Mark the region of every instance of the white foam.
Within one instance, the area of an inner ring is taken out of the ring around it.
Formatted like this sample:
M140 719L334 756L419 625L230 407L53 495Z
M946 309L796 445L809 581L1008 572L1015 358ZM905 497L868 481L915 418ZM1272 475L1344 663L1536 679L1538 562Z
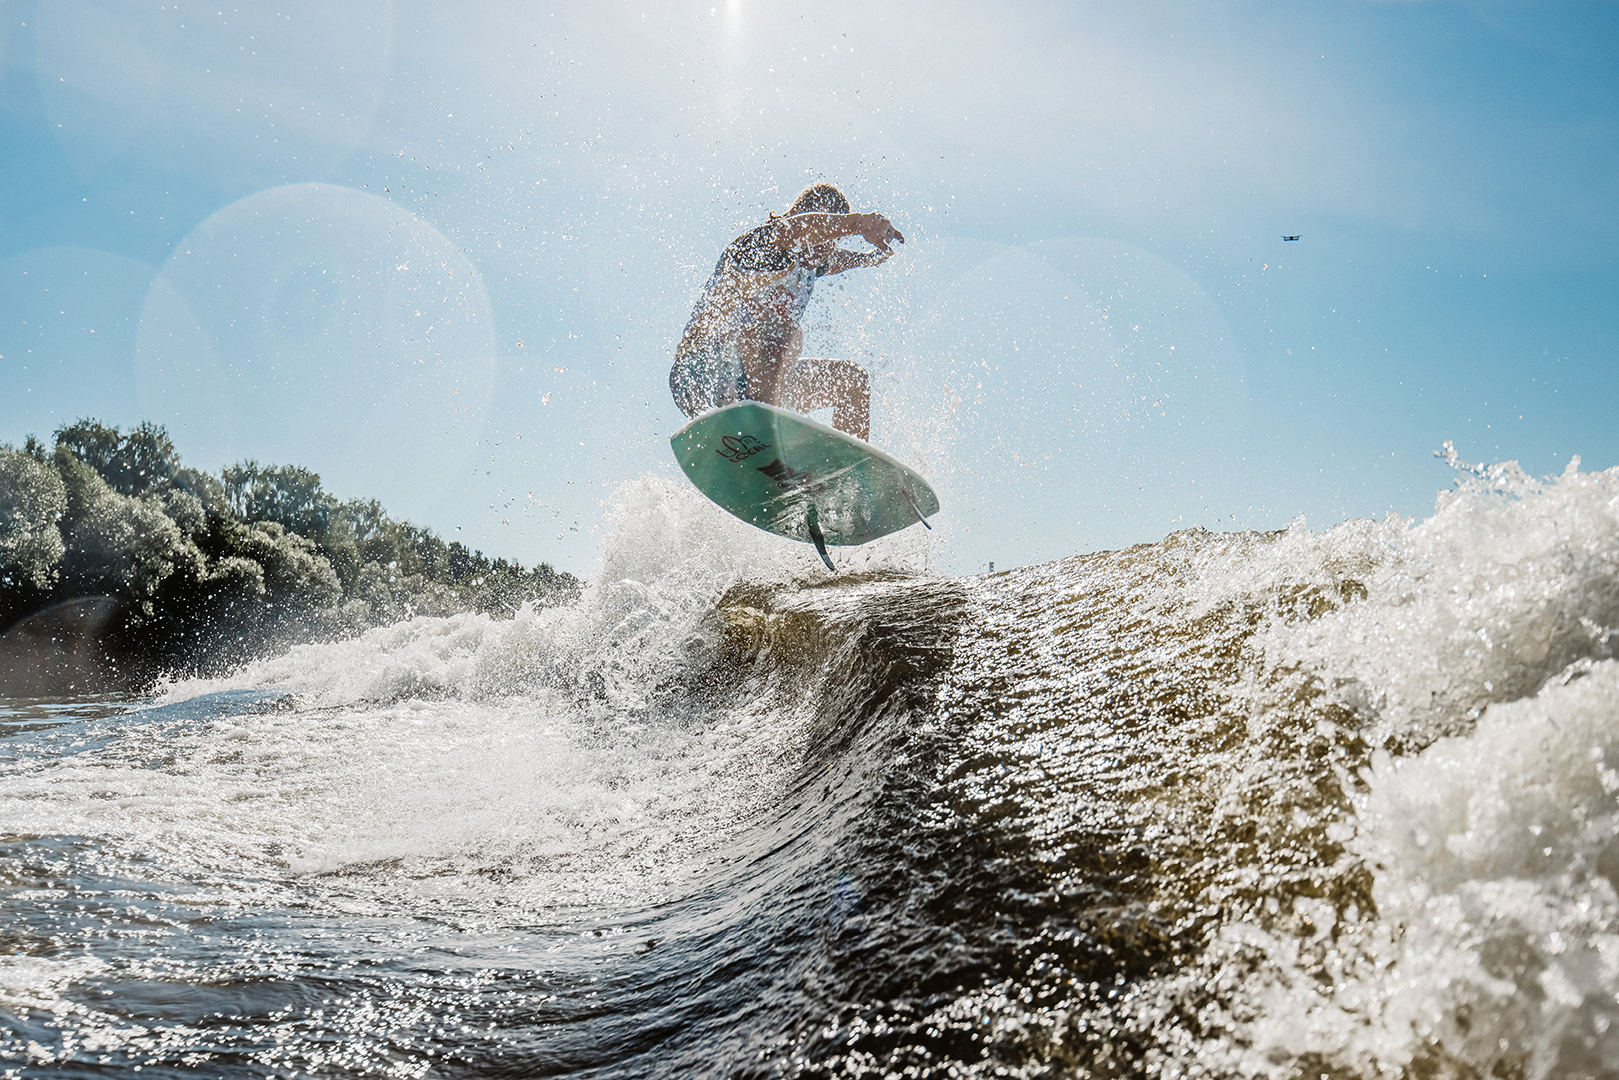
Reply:
M1383 753L1359 806L1358 834L1349 847L1374 870L1377 919L1347 927L1328 948L1312 956L1296 941L1267 937L1258 945L1271 963L1269 975L1254 979L1251 997L1260 1018L1245 1030L1244 1069L1255 1075L1293 1076L1292 1066L1306 1053L1366 1076L1407 1069L1421 1059L1462 1063L1480 1075L1565 1076L1600 1075L1619 1055L1619 902L1614 885L1619 869L1619 665L1609 661L1569 685L1554 684L1530 700L1489 707L1473 734L1441 740L1417 756L1398 761Z
M1329 690L1365 719L1374 743L1392 736L1420 741L1474 719L1485 705L1526 697L1576 659L1613 656L1614 628L1619 627L1619 469L1595 474L1577 472L1577 458L1561 476L1537 482L1512 463L1482 470L1456 462L1467 471L1457 490L1440 495L1435 515L1414 528L1382 531L1388 554L1371 561L1364 579L1368 600L1282 635L1273 647L1276 661L1297 660L1322 673Z
M262 882L268 892L313 875L364 877L379 863L431 887L544 905L637 903L684 888L691 870L733 831L773 804L802 759L807 704L761 701L714 716L681 695L713 632L703 622L721 595L738 581L824 574L806 546L774 538L733 519L682 485L650 477L620 487L605 521L603 571L577 604L498 620L476 614L414 619L346 641L303 646L221 678L178 681L163 688L155 709L119 719L114 737L78 750L57 744L0 774L0 831L102 837L118 855L156 854L167 873L203 879ZM280 702L244 711L216 695L246 690Z
M685 662L687 648L701 621L727 589L745 579L756 582L820 581L826 574L809 545L772 536L725 513L685 483L651 475L621 484L610 501L603 522L602 570L574 606L536 611L526 608L509 621L469 613L446 618L416 618L345 641L297 647L283 655L253 663L225 678L183 680L162 686L158 700L168 704L223 690L280 689L320 706L423 697L490 698L576 682L592 671L611 702L643 705L648 691ZM919 570L928 560L927 534L915 529L859 549L832 549L845 569L867 572Z
M104 961L88 956L57 958L18 954L11 956L0 956L0 1007L9 1012L41 1011L59 1016L87 1012L84 1007L63 998L62 991L74 983L86 981L106 972L109 967Z
M1358 852L1378 869L1375 895L1382 918L1398 930L1390 975L1382 984L1384 1013L1403 1025L1430 1028L1471 1063L1524 1059L1528 1075L1582 1075L1619 1060L1619 900L1614 892L1619 866L1619 665L1607 660L1570 685L1554 683L1532 699L1489 707L1473 733L1437 743L1413 759L1381 762L1362 807ZM1459 1017L1479 1018L1464 1029Z
M412 698L387 704L270 710L186 723L158 710L123 718L116 736L80 750L63 747L0 772L0 832L94 838L94 850L76 857L106 864L147 861L143 874L184 883L206 902L234 906L276 902L295 881L315 875L359 875L352 884L363 892L370 867L386 863L388 879L441 879L431 887L482 895L502 892L542 906L639 902L679 889L686 868L774 800L795 766L801 743L794 720L760 712L682 722L629 721L605 731L602 717L556 694L473 700Z
M1603 1074L1619 1056L1619 724L1619 664L1610 659L1619 613L1619 471L1532 479L1511 463L1484 469L1453 460L1464 478L1421 525L1349 523L1318 537L1287 537L1317 551L1314 560L1287 553L1281 560L1323 583L1333 562L1365 584L1366 598L1315 619L1278 619L1261 639L1268 671L1301 667L1332 700L1356 713L1361 733L1378 749L1353 790L1355 817L1333 829L1373 874L1376 915L1354 911L1325 938L1248 943L1268 960L1245 994L1255 1014L1232 1058L1250 1075L1292 1076L1303 1055L1367 1076L1408 1069L1538 1077ZM1232 940L1214 951L1234 955L1242 946Z

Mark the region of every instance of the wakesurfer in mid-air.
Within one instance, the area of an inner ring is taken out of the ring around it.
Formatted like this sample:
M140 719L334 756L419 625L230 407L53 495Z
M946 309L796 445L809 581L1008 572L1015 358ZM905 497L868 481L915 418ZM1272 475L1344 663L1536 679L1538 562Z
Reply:
M864 368L850 360L803 356L802 317L818 278L884 262L893 253L889 242L905 240L883 214L850 212L849 200L833 184L821 183L802 191L787 212L733 240L722 254L695 307L677 349L669 383L676 404L688 418L746 399L805 413L831 406L833 427L863 440L869 438L870 380ZM838 241L855 235L866 239L876 250L860 253L841 248Z
M671 437L671 447L685 474L704 495L735 516L767 532L812 543L827 569L837 572L827 547L860 545L920 522L940 510L937 496L922 476L869 443L871 378L862 366L850 360L803 356L802 318L818 278L884 262L892 253L890 242L905 239L882 214L851 212L847 198L832 184L815 184L801 193L786 212L735 239L724 250L696 305L675 354L669 385L675 402L690 421ZM873 248L861 253L841 248L839 240L862 236ZM831 407L833 430L802 414Z

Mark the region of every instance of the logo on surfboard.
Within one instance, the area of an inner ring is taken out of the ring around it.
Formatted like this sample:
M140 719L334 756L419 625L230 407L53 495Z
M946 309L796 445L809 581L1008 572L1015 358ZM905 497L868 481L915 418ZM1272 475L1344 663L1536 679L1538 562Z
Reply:
M739 463L748 457L769 448L770 444L763 444L750 434L737 436L727 435L721 439L722 446L715 451L734 463Z
M757 467L757 471L772 479L780 489L787 490L795 489L806 493L815 494L823 493L826 489L824 484L816 482L812 473L797 470L777 459L764 466Z

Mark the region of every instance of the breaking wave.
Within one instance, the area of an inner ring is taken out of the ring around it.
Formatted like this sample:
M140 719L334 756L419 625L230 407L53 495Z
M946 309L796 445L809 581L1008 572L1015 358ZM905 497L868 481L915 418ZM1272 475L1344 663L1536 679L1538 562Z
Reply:
M1429 517L1233 535L1186 530L1154 543L966 579L929 574L929 540L904 535L858 553L830 580L796 547L733 522L694 494L649 477L622 487L606 524L603 572L577 604L506 619L423 617L340 643L302 647L219 680L182 681L126 712L8 719L0 756L0 884L14 918L0 961L0 1055L43 1076L141 1064L148 1073L377 1075L774 1076L1612 1076L1619 1057L1619 470L1533 478L1512 465L1473 467L1451 455L1460 479Z

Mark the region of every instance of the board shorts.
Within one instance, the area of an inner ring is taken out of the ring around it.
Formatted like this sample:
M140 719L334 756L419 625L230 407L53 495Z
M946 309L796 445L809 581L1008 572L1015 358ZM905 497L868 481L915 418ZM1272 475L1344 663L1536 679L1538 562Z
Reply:
M747 398L747 379L734 342L721 340L708 343L705 347L678 353L670 374L670 388L673 399L684 415L694 417Z

